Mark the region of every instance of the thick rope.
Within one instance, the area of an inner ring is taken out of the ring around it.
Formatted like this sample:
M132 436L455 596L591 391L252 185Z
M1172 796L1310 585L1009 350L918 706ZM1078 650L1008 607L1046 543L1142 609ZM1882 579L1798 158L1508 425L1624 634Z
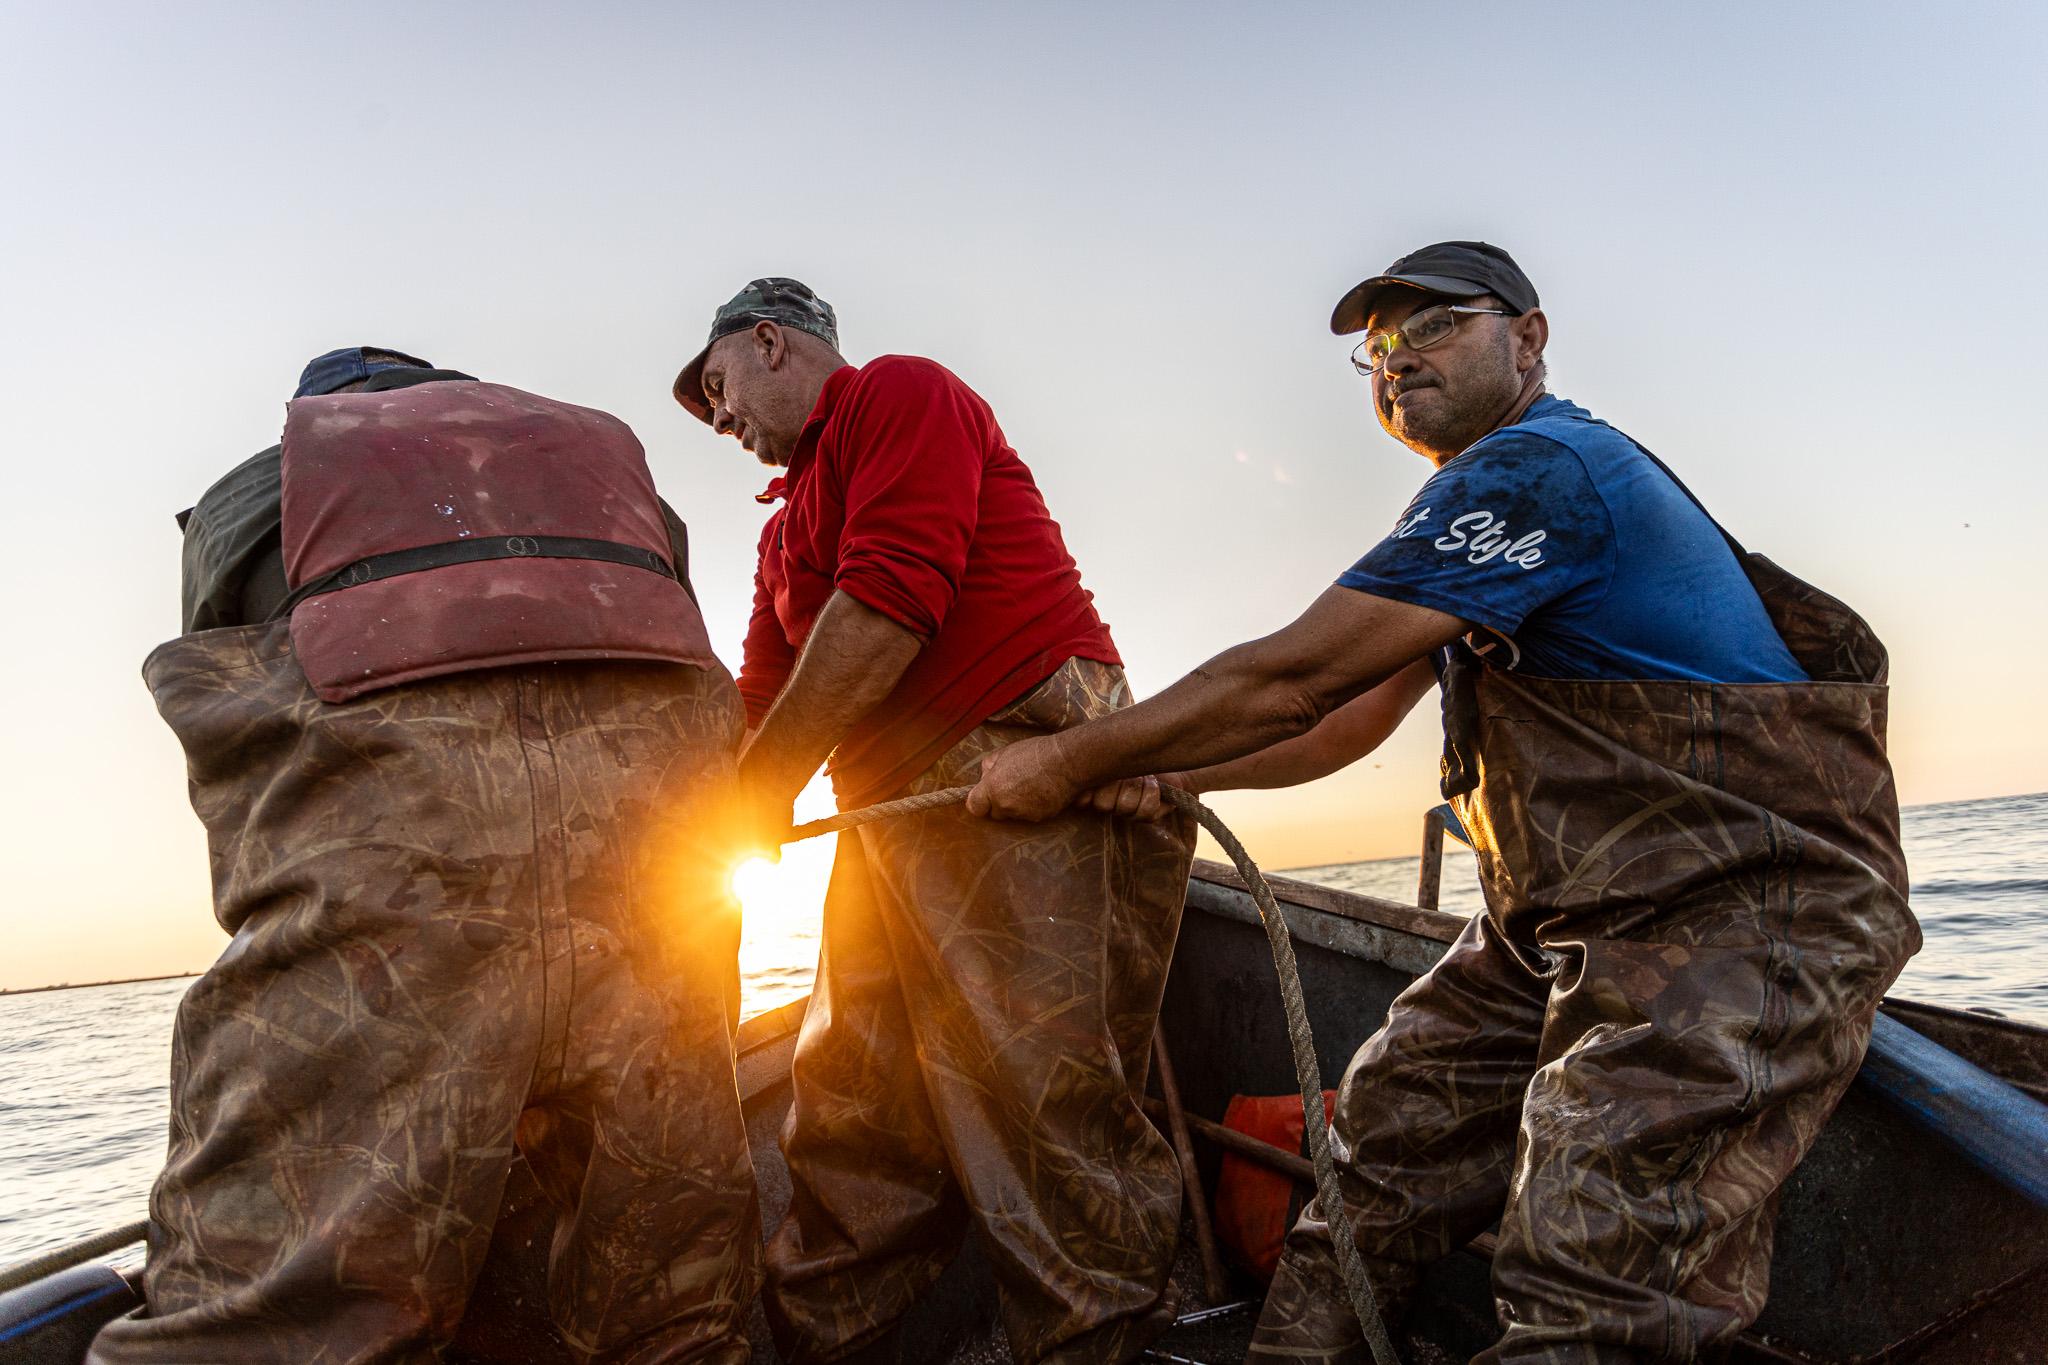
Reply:
M1228 827L1192 794L1163 783L1160 792L1179 809L1192 815L1228 853L1257 904L1273 955L1301 1098L1317 1189L1351 1307L1365 1335L1377 1365L1400 1365L1397 1353L1383 1323L1346 1213L1330 1146L1322 1083L1290 932L1260 869ZM788 843L962 802L971 788L955 787L874 805L795 827L783 841Z
M22 1287L51 1274L94 1260L121 1247L144 1240L147 1228L145 1223L137 1222L78 1241L0 1269L0 1295Z
M1194 816L1228 854L1257 904L1273 955L1303 1108L1304 1119L1321 1205L1350 1303L1378 1365L1401 1365L1399 1357L1383 1323L1355 1241L1342 1196L1331 1150L1318 1063L1290 934L1281 911L1260 869L1231 830L1212 811L1189 792L1162 782L1159 791L1181 810Z
M893 818L964 802L972 787L962 786L944 789L869 806L796 826L781 841L786 844L847 830Z

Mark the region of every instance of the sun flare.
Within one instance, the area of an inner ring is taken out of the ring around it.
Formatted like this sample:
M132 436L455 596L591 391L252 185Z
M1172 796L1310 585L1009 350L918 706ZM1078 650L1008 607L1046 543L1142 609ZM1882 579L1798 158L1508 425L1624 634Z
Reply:
M799 845L788 848L779 864L760 858L750 858L738 865L731 874L730 886L742 909L744 938L755 941L816 936L831 865L830 839L817 841L825 847Z
M752 857L739 864L731 874L731 888L749 919L778 898L779 866L762 857Z
M838 836L827 836L785 845L780 863L751 857L731 870L729 886L743 913L739 964L742 980L742 1012L748 1015L788 1003L808 992L821 936L824 899L832 870ZM835 807L829 782L820 775L805 789L796 802L794 819L799 822L830 814Z

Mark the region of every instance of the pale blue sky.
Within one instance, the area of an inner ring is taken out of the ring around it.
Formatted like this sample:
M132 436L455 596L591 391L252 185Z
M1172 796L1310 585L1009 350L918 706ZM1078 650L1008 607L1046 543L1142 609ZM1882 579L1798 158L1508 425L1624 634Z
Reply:
M219 947L178 752L137 679L142 656L176 629L177 510L276 432L298 366L325 348L368 341L623 415L640 432L662 488L692 524L696 577L716 644L735 663L759 518L759 469L672 406L666 388L719 301L756 274L797 274L837 305L849 355L931 354L981 389L1036 472L1143 690L1155 690L1220 647L1282 624L1386 529L1427 468L1378 432L1326 316L1344 288L1427 240L1482 236L1515 252L1553 319L1553 385L1656 448L1739 536L1861 608L1894 650L1894 753L1909 802L2048 788L2048 662L2037 599L2048 492L2039 427L2048 22L2034 5L1022 6L25 5L1 5L0 295L14 486L4 592L15 644L0 685L10 872L0 986L202 966ZM1269 866L1405 852L1433 788L1435 735L1422 715L1372 764L1301 792L1220 802Z

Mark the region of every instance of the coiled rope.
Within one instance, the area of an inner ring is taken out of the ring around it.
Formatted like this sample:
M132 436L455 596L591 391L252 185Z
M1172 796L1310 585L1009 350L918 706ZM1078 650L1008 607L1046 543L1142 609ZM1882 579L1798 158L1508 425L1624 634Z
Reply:
M1365 1335L1377 1365L1399 1365L1399 1358L1381 1318L1345 1209L1331 1150L1321 1079L1290 932L1262 872L1232 831L1197 797L1172 785L1160 784L1161 794L1181 811L1192 815L1228 854L1257 905L1274 960L1301 1099L1317 1189L1350 1305ZM784 842L793 842L963 802L971 787L953 787L877 804L794 827Z
M1345 1211L1331 1150L1318 1064L1291 938L1279 906L1255 861L1228 827L1203 802L1177 787L1161 784L1161 794L1183 812L1191 814L1228 854L1257 904L1276 967L1318 1192L1348 1297L1378 1365L1399 1365L1399 1359L1381 1319ZM791 843L963 802L971 788L963 786L938 790L878 804L795 826L782 842ZM146 1225L137 1223L78 1242L0 1270L0 1294L143 1238Z

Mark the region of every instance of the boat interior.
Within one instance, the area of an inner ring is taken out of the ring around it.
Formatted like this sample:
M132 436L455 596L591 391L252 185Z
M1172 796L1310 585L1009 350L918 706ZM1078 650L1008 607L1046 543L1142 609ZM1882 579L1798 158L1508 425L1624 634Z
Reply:
M1733 1347L1730 1361L1830 1365L1916 1361L1944 1365L2048 1359L2048 1212L1942 1127L1927 1105L1873 1083L1870 1064L1783 1192L1767 1310ZM1236 873L1220 863L1197 862L1161 1019L1191 1157L1204 1192L1215 1192L1224 1149L1302 1182L1304 1157L1218 1130L1232 1096L1298 1096L1272 959L1254 900ZM1399 991L1434 962L1465 922L1455 915L1277 877L1270 879L1294 942L1324 1083L1331 1087ZM468 1363L569 1361L546 1323L542 1277L552 1214L522 1172L450 1360ZM0 1365L73 1365L98 1324L134 1306L133 1271L88 1263L0 1296ZM1883 1013L2032 1116L2048 1099L2048 1030L1984 1014L1892 1000ZM1143 1359L1221 1365L1242 1360L1264 1287L1244 1266L1226 1261L1215 1284L1198 1256L1198 1232L1184 1205L1183 1248L1175 1273L1181 1320ZM790 1064L806 1002L799 1001L743 1022L737 1068L767 1227L781 1217L789 1191L776 1140L790 1103ZM971 1242L900 1330L902 1362L1008 1362L992 1280ZM1465 1361L1497 1334L1487 1276L1491 1237L1482 1237L1431 1272L1408 1326L1404 1348L1419 1365ZM756 1365L777 1361L757 1306L752 1335ZM1172 1116L1160 1096L1147 1104L1165 1127ZM1433 899L1427 875L1418 900Z

